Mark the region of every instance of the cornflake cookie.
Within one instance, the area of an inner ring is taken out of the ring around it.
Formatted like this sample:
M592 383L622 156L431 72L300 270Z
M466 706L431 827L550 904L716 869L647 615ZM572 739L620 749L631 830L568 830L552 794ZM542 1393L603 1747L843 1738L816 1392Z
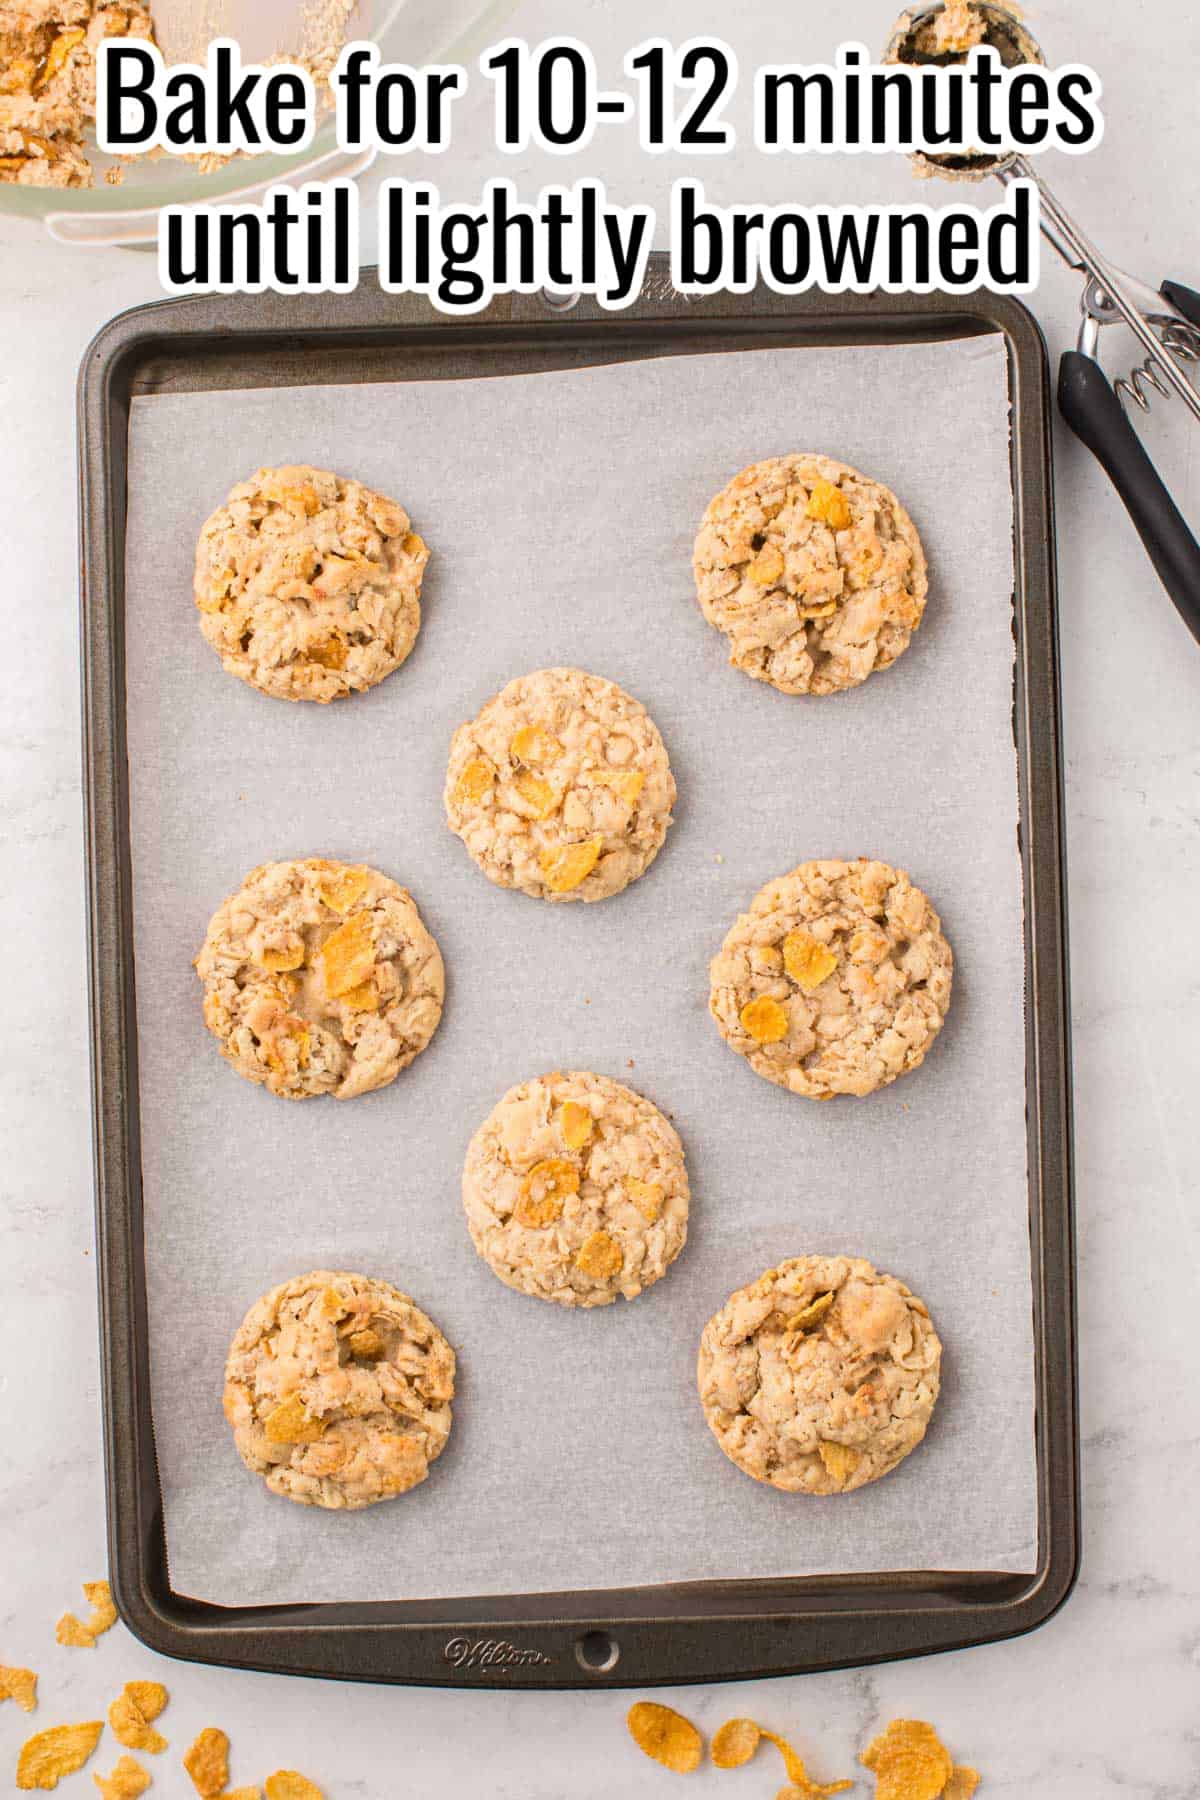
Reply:
M659 851L671 822L676 789L663 739L642 705L613 683L577 669L557 668L538 671L511 681L452 740L445 792L448 822L490 881L550 901L596 901L616 894L645 872Z
M659 1279L682 1250L687 1234L689 1187L681 1142L673 1127L652 1103L619 1082L588 1072L553 1073L522 1083L506 1093L472 1137L463 1171L463 1197L469 1229L477 1251L502 1281L521 1292L573 1308L607 1305L619 1295L631 1301Z
M445 975L440 952L406 889L369 867L314 858L261 865L215 913L194 965L204 987L204 1019L238 1073L289 1100L327 1093L341 1100L387 1085L427 1046L441 1018Z
M743 470L709 503L695 542L693 563L698 599L706 618L729 637L732 665L788 694L827 694L856 685L896 660L921 622L928 587L924 551L909 515L891 490L846 465L819 454L798 453L757 462Z
M456 1354L431 1319L390 1283L354 1273L315 1271L280 1285L253 1305L234 1338L226 1365L223 1404L242 1461L275 1493L306 1505L353 1510L405 1493L423 1481L449 1438Z
M953 960L934 908L906 874L880 861L811 860L765 885L734 924L710 967L710 1010L724 1039L761 1076L806 1097L825 1100L836 1094L866 1095L920 1065L943 1023L950 1000Z
M413 648L420 626L420 589L429 551L400 505L352 480L306 466L263 468L235 487L202 527L196 553L194 591L203 633L229 672L265 693L282 699L327 702L377 684L402 664Z
M923 1438L939 1392L941 1345L924 1304L902 1283L859 1258L804 1256L784 1262L734 1294L704 1327L699 1351L698 1386L705 1417L723 1452L747 1475L787 1491L824 1495L855 1490L889 1473Z
M96 53L107 37L130 36L153 40L154 30L149 9L133 0L107 5L93 0L0 0L0 183L56 189L91 188L94 179L84 134L96 115Z

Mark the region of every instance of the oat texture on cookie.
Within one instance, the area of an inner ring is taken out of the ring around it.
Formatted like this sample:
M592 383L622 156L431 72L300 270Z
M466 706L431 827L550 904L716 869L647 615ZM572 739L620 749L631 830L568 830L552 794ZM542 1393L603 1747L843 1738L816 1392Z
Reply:
M423 1481L449 1438L456 1356L439 1328L410 1298L385 1281L354 1273L315 1271L280 1285L254 1304L233 1339L225 1371L224 1410L242 1460L275 1493L304 1504L352 1511L405 1493Z
M420 589L429 551L400 504L356 482L306 465L261 469L236 487L202 527L196 551L194 593L202 630L229 672L272 697L325 703L377 684L402 664L413 648L420 626Z
M724 1039L759 1075L798 1094L824 1100L838 1094L864 1096L920 1065L945 1018L951 995L953 958L935 909L907 875L880 861L811 860L764 886L732 926L710 968L710 1010Z
M826 695L855 685L897 660L920 625L928 590L926 560L915 526L897 497L886 486L827 456L798 452L754 463L736 475L708 506L694 544L693 565L698 600L707 620L729 637L731 664L788 694Z
M237 1072L289 1100L327 1094L343 1100L386 1085L427 1046L440 1020L444 993L443 960L408 891L367 866L313 858L260 865L214 914L195 965L203 986L204 1019Z
M445 790L447 821L487 877L496 884L551 901L596 901L616 894L645 872L661 847L671 822L676 789L663 739L644 707L612 682L573 668L540 670L514 680L457 730L452 741Z
M785 1261L735 1293L704 1327L698 1358L698 1388L705 1417L722 1450L746 1475L790 1492L826 1495L852 1491L888 1474L923 1438L939 1392L941 1345L924 1304L903 1283L861 1259L811 1255Z
M660 1278L682 1250L687 1232L689 1189L681 1139L653 1103L620 1083L592 1072L547 1073L512 1088L497 1104L471 1139L463 1172L463 1197L468 1226L477 1251L501 1280L517 1291L566 1306L587 1308L636 1297Z

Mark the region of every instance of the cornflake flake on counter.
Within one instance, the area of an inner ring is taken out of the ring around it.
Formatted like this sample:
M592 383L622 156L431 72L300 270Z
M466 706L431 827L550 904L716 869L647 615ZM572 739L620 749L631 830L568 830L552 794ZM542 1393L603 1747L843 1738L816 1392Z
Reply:
M803 1760L786 1739L760 1726L749 1718L740 1717L727 1720L712 1737L710 1752L714 1765L723 1769L739 1768L752 1759L761 1741L765 1739L776 1747L783 1758L790 1785L780 1792L777 1800L821 1800L850 1789L854 1783L847 1778L830 1784L815 1783L808 1774Z
M119 1743L128 1749L157 1754L167 1749L167 1740L153 1728L153 1722L165 1708L169 1696L163 1684L151 1681L133 1681L125 1684L123 1691L111 1705L108 1714L109 1724Z
M12 1698L23 1711L30 1713L35 1710L38 1675L28 1668L0 1665L0 1702Z
M668 1706L658 1703L644 1701L633 1704L627 1715L627 1727L636 1744L646 1755L674 1772L687 1773L698 1767L703 1755L703 1744L699 1731L689 1720Z
M931 1724L917 1720L896 1719L861 1754L860 1761L876 1775L875 1800L970 1800L981 1780L973 1768L956 1765Z
M266 1778L266 1800L325 1800L322 1792L317 1786L300 1773L290 1770L281 1770Z
M20 1752L16 1774L16 1787L22 1790L54 1790L61 1778L75 1772L84 1765L95 1749L103 1730L103 1720L94 1720L72 1725L60 1725L36 1734L27 1741Z
M56 1642L67 1647L94 1647L96 1639L116 1623L118 1616L108 1581L102 1580L82 1584L84 1594L93 1610L85 1624L69 1611L59 1619L56 1628Z
M215 1800L224 1793L229 1777L228 1763L229 1739L221 1729L212 1727L203 1729L183 1757L184 1766L202 1800Z
M124 1754L107 1777L97 1774L93 1774L93 1780L104 1800L137 1800L151 1784L150 1774L132 1757Z

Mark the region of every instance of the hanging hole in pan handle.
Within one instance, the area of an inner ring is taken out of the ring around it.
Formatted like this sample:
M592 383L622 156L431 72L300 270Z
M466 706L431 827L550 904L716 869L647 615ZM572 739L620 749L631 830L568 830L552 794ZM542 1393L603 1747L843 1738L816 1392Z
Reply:
M1194 638L1200 643L1200 546L1176 506L1097 362L1079 351L1067 351L1060 360L1058 402L1067 424L1100 461L1126 508L1167 591Z
M540 291L540 297L545 305L550 309L557 312L567 312L574 308L578 303L581 297L580 291L575 290L565 291L552 289L543 287Z
M582 1668L589 1674L602 1674L610 1672L617 1664L620 1652L618 1643L606 1630L594 1629L583 1634L576 1640L575 1647L576 1658Z

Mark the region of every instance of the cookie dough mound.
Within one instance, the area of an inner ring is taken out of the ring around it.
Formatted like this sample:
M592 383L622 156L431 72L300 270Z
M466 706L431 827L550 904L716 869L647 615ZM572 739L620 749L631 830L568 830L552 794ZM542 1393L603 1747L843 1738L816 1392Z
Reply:
M823 1495L853 1491L891 1472L923 1439L939 1390L941 1345L924 1304L901 1282L855 1257L804 1256L783 1262L731 1296L703 1329L698 1360L698 1388L706 1419L723 1452L747 1475L787 1491Z
M806 1097L824 1100L836 1094L866 1095L920 1065L943 1023L951 996L953 959L934 908L906 874L880 861L811 860L765 885L734 924L710 967L710 1010L724 1039L761 1076Z
M305 466L262 468L235 488L202 527L196 553L194 592L204 636L221 657L225 669L270 696L323 703L374 686L402 664L413 648L420 626L420 589L429 551L399 504L351 480Z
M570 1307L609 1305L619 1294L631 1301L661 1277L683 1248L687 1232L689 1186L680 1138L661 1112L647 1099L614 1080L588 1072L553 1073L519 1084L504 1095L471 1139L463 1174L463 1197L469 1229L477 1251L500 1279L520 1292Z
M424 925L408 891L371 868L312 858L261 865L215 913L194 965L203 984L204 1019L238 1073L289 1100L327 1093L343 1100L388 1084L427 1046L441 1018L445 975L438 946Z
M90 188L95 178L84 139L85 129L94 121L96 108L96 59L100 44L111 35L153 39L152 14L137 0L120 0L120 4L106 4L101 0L0 0L0 183L58 189Z
M615 684L577 669L554 668L516 678L486 704L474 720L459 727L452 740L445 792L447 821L491 882L551 901L597 901L616 894L644 873L659 851L671 822L676 789L663 739L643 706Z
M846 465L819 454L798 453L757 462L742 471L710 502L694 544L694 571L699 602L707 619L729 637L732 665L788 694L827 694L856 685L897 659L920 624L928 588L924 551L909 515L891 490Z
M241 1459L275 1493L305 1505L354 1510L400 1495L422 1482L449 1438L456 1355L436 1325L409 1298L387 1282L354 1273L315 1271L278 1286L254 1304L233 1339L226 1366L223 1405Z

